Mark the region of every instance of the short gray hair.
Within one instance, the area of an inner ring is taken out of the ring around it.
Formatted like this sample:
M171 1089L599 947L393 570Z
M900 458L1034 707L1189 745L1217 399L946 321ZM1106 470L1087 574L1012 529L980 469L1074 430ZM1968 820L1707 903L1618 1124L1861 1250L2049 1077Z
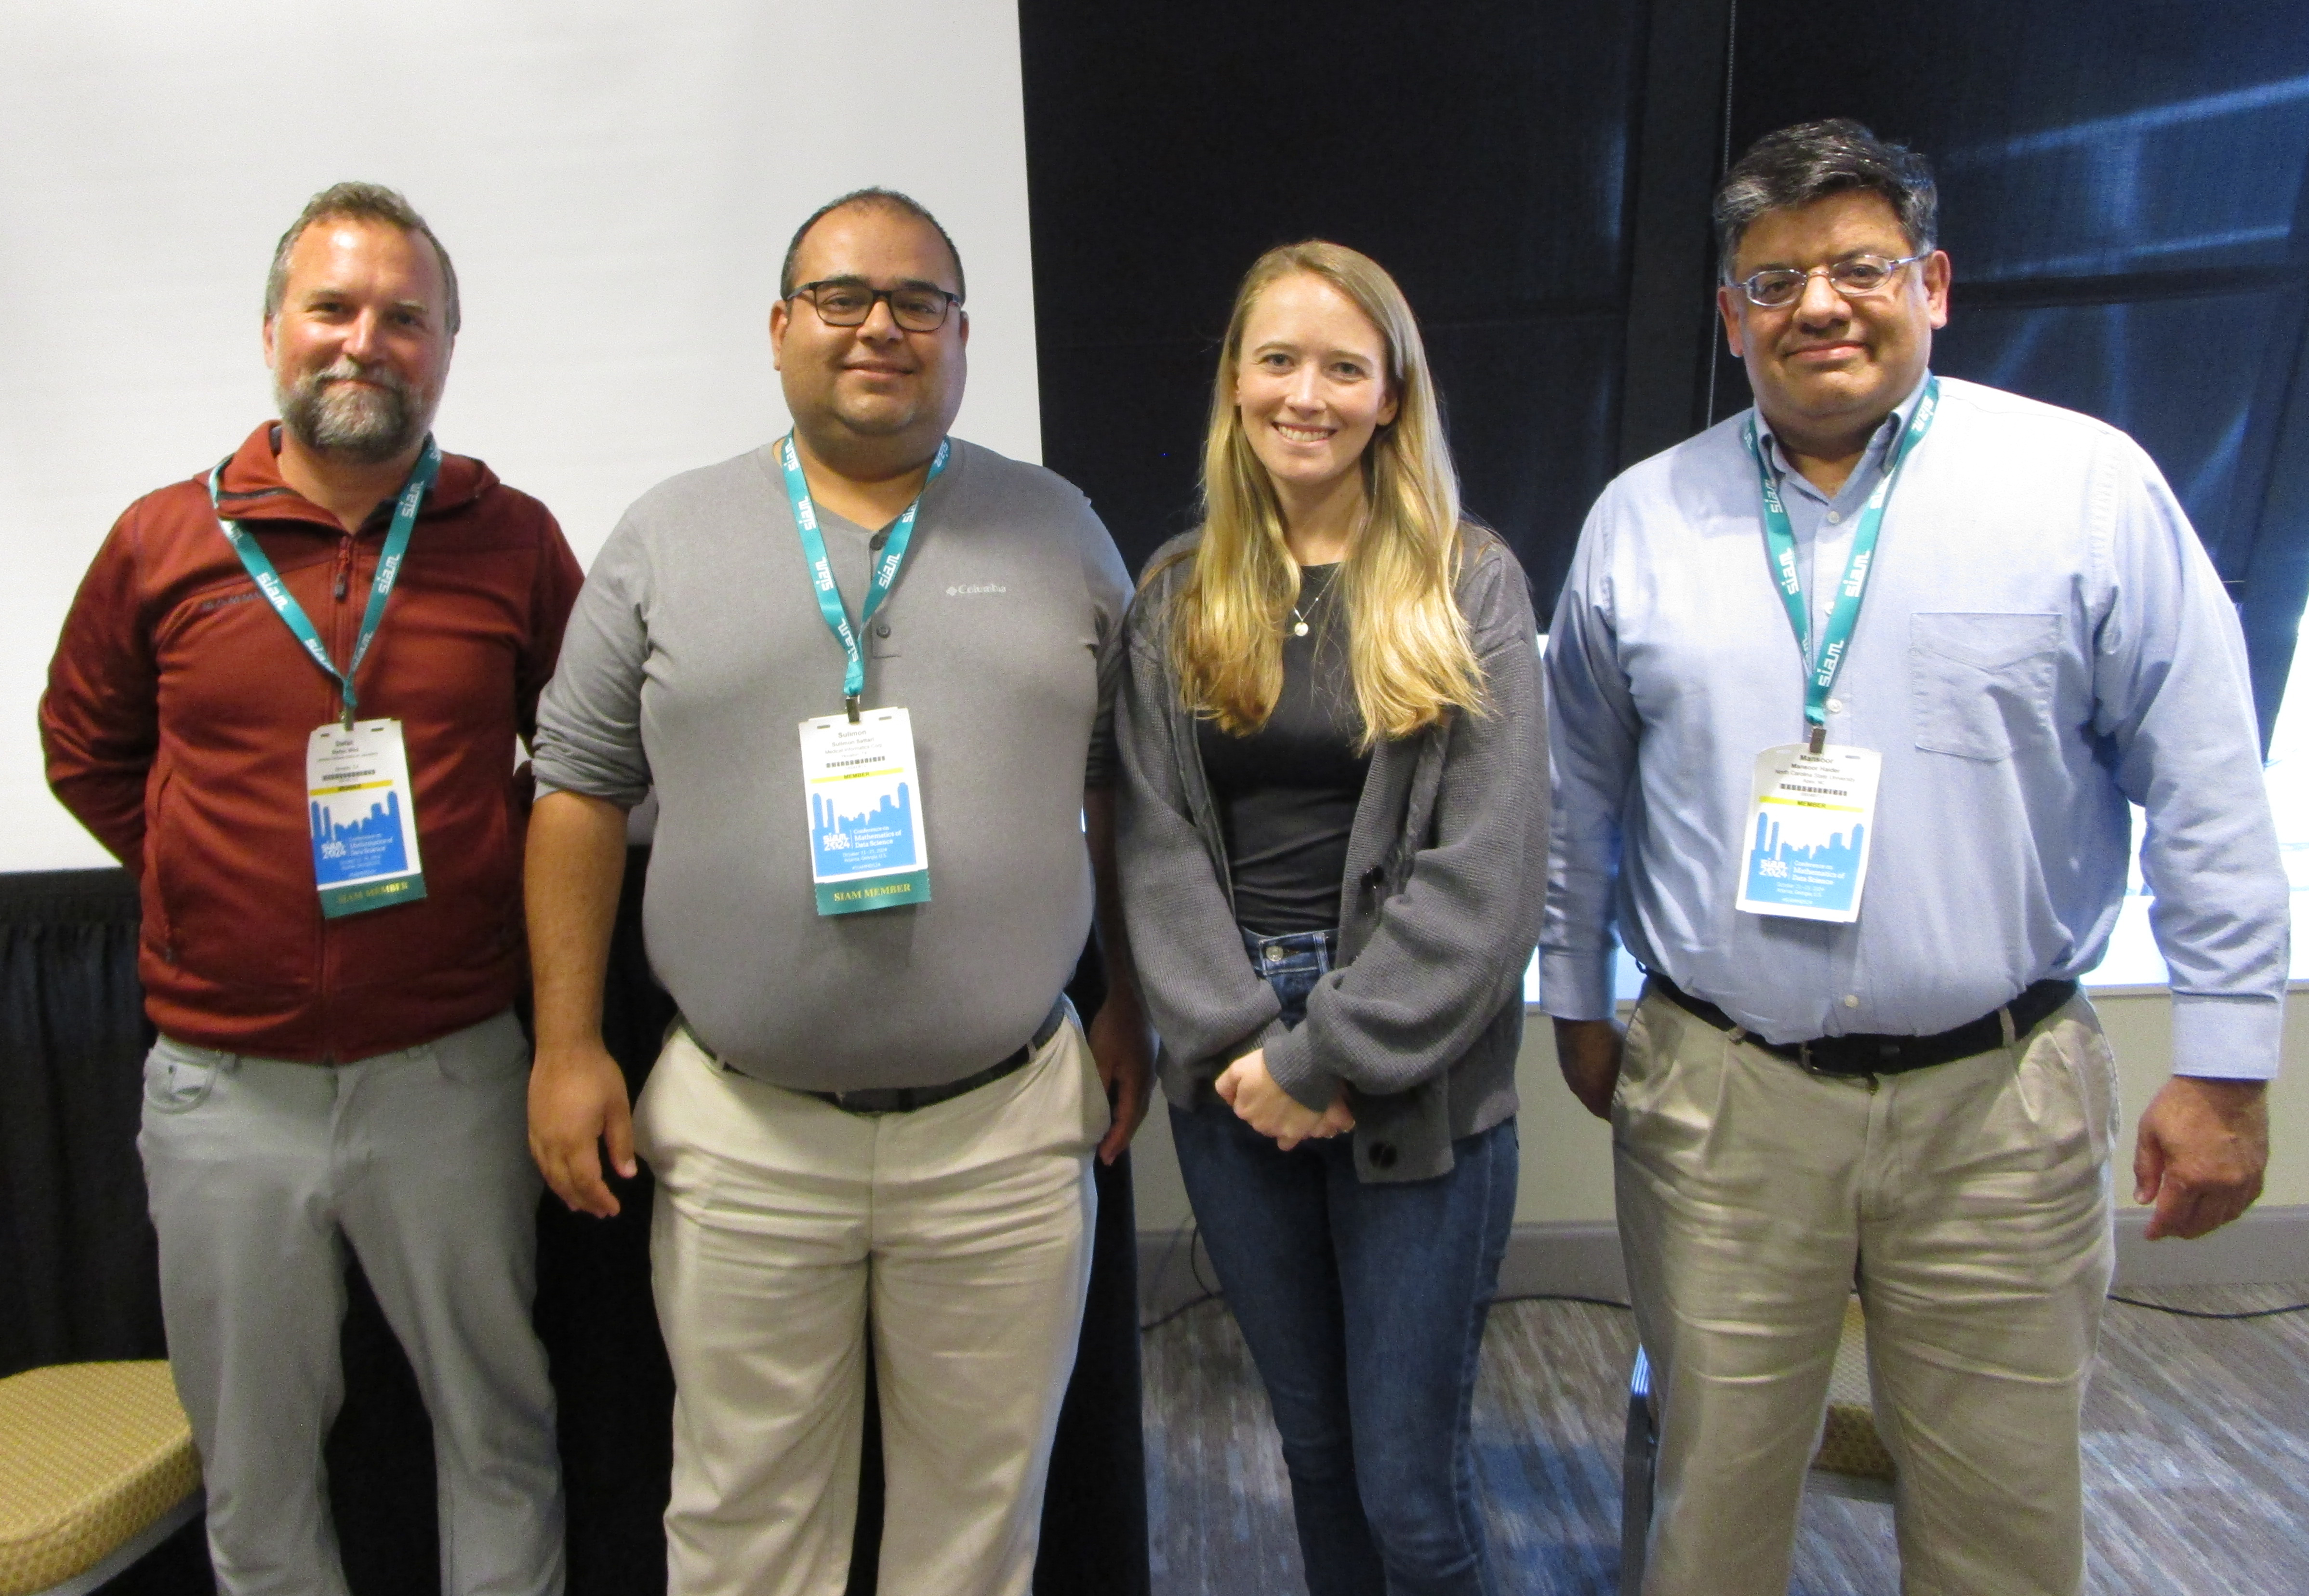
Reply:
M1913 253L1928 254L1937 246L1937 186L1928 160L1905 145L1879 139L1868 127L1854 119L1836 117L1797 124L1762 136L1725 172L1712 204L1721 273L1728 282L1738 247L1748 226L1767 212L1803 206L1840 192L1856 189L1881 194L1893 210Z
M966 282L958 250L947 231L922 204L905 194L881 186L869 186L852 191L823 204L811 213L794 232L783 261L780 276L780 299L791 299L796 285L793 281L796 262L802 241L817 222L833 213L848 207L876 208L895 211L927 223L940 237L956 266L957 303L966 298Z
M348 219L380 222L424 238L431 247L440 265L445 285L445 321L447 332L454 337L462 325L457 278L448 253L425 221L399 192L379 184L352 181L338 183L313 196L278 243L266 280L264 315L268 323L278 314L285 293L290 253L303 232L323 220Z

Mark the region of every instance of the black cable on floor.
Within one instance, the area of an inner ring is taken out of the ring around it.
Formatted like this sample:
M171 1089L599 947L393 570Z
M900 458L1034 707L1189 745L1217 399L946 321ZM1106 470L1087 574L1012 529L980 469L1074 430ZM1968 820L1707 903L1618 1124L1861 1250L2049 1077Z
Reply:
M1221 1299L1219 1293L1207 1293L1196 1297L1152 1320L1142 1323L1138 1327L1141 1333L1145 1334L1169 1323L1192 1309Z
M2309 1311L2309 1301L2261 1309L2229 1312L2207 1311L2146 1301L2112 1293L2107 1299L2112 1302L2192 1319L2214 1321L2239 1321L2296 1314Z
M1189 1217L1176 1227L1155 1272L1156 1280L1164 1279L1182 1238L1186 1240L1189 1268L1199 1293L1171 1310L1151 1320L1140 1323L1137 1329L1142 1335L1172 1322L1190 1309L1220 1298L1224 1294L1215 1282L1205 1281L1197 1252L1200 1227L1190 1212Z

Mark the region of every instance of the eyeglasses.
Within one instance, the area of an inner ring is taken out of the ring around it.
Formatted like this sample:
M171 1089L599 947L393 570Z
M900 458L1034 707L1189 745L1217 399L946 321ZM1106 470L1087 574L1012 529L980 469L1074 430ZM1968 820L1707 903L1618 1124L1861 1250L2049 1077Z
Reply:
M1768 308L1785 308L1797 302L1803 296L1812 275L1824 275L1837 293L1847 300L1878 295L1888 289L1900 268L1928 257L1924 254L1894 260L1872 255L1858 255L1803 271L1786 267L1763 269L1735 283L1754 305Z
M951 307L961 304L960 296L934 287L910 285L880 291L858 282L838 279L816 281L798 286L788 298L807 298L813 305L820 320L829 326L853 327L864 325L878 301L887 301L894 322L902 330L925 334L943 326Z

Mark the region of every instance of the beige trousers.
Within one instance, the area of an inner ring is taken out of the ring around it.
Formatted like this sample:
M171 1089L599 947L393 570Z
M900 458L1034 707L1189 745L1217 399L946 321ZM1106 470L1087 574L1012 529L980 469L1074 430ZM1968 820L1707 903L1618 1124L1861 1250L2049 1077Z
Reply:
M1095 1205L1087 1158L1108 1123L1108 1109L1081 1032L1069 1019L1021 1071L962 1097L906 1114L857 1115L721 1068L678 1028L636 1106L636 1143L660 1183L651 1238L654 1296L677 1384L672 1490L665 1517L671 1596L842 1596L855 1520L869 1325L883 1425L886 1508L878 1584L885 1596L1024 1596L1031 1583L1050 1446L1078 1338Z
M1877 1422L1898 1466L1896 1522L1907 1596L2073 1596L2083 1569L2079 1415L2114 1259L2109 1158L2118 1115L2113 1060L2089 1004L2080 997L2008 1047L1877 1081L1824 1078L1738 1041L1656 995L1647 995L1630 1026L1613 1115L1618 1214L1639 1331L1654 1363L1661 1429L1644 1596L1786 1596L1803 1475L1819 1436L1844 1304L1856 1283L1867 1314Z

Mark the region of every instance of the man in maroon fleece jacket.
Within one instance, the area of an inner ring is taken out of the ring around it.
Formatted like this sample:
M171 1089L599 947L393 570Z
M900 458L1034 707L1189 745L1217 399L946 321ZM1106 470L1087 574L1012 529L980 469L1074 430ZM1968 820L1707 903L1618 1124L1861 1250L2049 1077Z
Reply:
M65 620L39 716L56 794L140 880L144 912L139 967L159 1040L147 1061L141 1147L158 1234L170 1365L203 1462L212 1561L229 1596L341 1596L346 1589L327 1509L322 1446L342 1392L337 1343L350 1245L412 1362L432 1420L440 1486L442 1589L447 1596L551 1596L562 1590L561 1503L547 1364L530 1325L539 1177L525 1149L526 1044L510 1010L523 969L520 879L527 772L515 768L583 576L550 514L473 459L441 454L429 436L460 323L454 271L427 224L391 189L344 183L315 197L279 244L266 287L263 343L281 411L219 465L132 504L104 542Z

